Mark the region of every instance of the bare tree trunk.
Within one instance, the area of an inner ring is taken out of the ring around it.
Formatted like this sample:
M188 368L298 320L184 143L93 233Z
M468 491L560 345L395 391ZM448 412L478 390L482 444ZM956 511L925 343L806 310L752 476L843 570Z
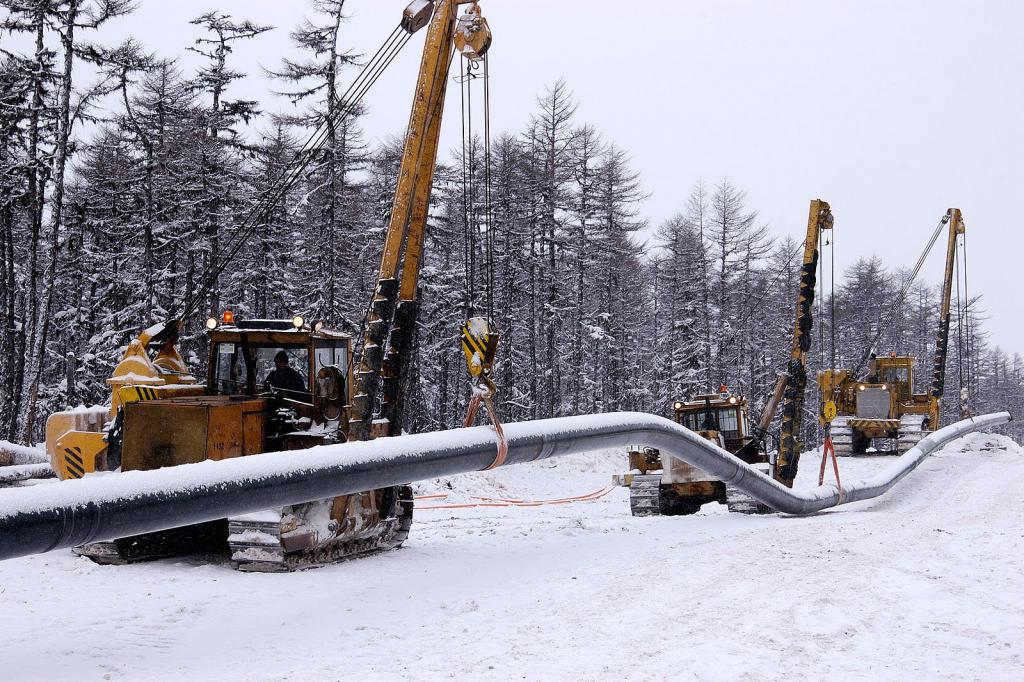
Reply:
M37 375L33 363L37 363L37 359L24 351L35 349L38 332L39 312L38 307L39 255L46 179L44 174L40 148L41 138L41 113L43 109L43 84L45 45L44 38L45 8L40 2L34 20L36 59L34 67L32 103L29 121L28 146L28 158L31 165L28 175L28 195L31 205L28 275L23 322L21 352L16 355L16 385L13 394L16 402L12 409L18 416L12 428L12 437L17 439L24 438L24 430L27 413L26 407L35 403L35 390L30 381L26 385L26 376Z
M14 220L13 199L8 195L0 206L0 247L2 247L3 265L2 280L4 284L3 290L4 324L0 341L0 374L3 378L3 391L11 399L0 406L0 434L9 439L14 438L13 425L16 421L17 407L16 375L18 371L19 355L16 351L20 334L16 319L17 310L15 288Z
M41 327L34 336L34 344L30 357L30 365L32 372L28 374L29 398L26 407L21 437L24 442L29 442L34 434L38 402L38 389L41 378L54 303L60 232L62 228L64 203L65 175L69 153L71 129L70 103L73 78L75 27L79 6L79 0L70 0L65 13L65 23L60 36L64 54L64 60L59 103L59 117L56 135L56 146L53 171L54 189L51 204L49 251L49 261L44 280L46 296L42 314L37 317L37 326ZM40 210L39 221L43 217Z

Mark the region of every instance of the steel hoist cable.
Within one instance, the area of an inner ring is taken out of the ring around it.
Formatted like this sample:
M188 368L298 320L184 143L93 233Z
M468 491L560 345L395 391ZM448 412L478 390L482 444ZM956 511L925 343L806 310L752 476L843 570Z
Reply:
M957 338L958 372L961 409L970 404L973 393L973 367L970 301L968 290L967 275L966 234L960 234L958 238L958 244L955 256L955 276L957 323ZM963 291L961 294L961 278L963 282ZM963 394L966 387L966 396Z
M967 367L967 386L969 399L973 396L974 388L974 354L976 349L972 348L974 342L974 338L972 332L973 326L970 308L971 302L968 286L968 273L969 271L967 259L966 240L966 230L961 236L961 247L963 255L963 278L964 300L964 312L966 331L966 353L968 362Z
M939 222L912 270L910 275L904 284L899 293L887 310L873 338L861 359L852 372L855 377L865 365L877 343L894 318L901 307L924 263L942 232L943 228L951 218L947 213Z
M461 146L462 153L461 157L463 220L463 267L465 276L466 298L464 305L465 318L469 319L473 315L470 263L469 253L470 245L470 225L469 178L467 154L467 115L466 111L467 89L467 81L470 77L469 70L469 64L467 61L465 76L460 72L459 82L460 86L461 122L462 129Z
M336 100L341 107L334 119L326 117L264 194L260 200L239 224L227 250L223 252L218 263L207 275L202 285L184 304L180 317L182 321L195 311L216 285L220 275L257 229L264 224L270 213L299 179L323 147L332 129L336 130L356 111L367 93L410 40L412 35L405 32L399 24L384 42L341 97Z
M467 59L465 70L459 77L462 112L462 192L464 231L463 265L466 281L466 294L465 311L467 319L475 315L477 302L478 240L483 232L484 301L488 319L492 319L494 312L493 296L494 280L494 230L492 217L491 138L490 117L489 54L485 54L480 60ZM483 82L483 215L481 216L478 205L478 176L476 135L473 120L473 83L482 78ZM478 73L482 64L483 76Z
M488 317L493 320L494 312L493 298L494 278L494 243L495 239L492 209L491 147L490 106L490 81L489 68L490 54L485 54L484 59L484 170L485 211L486 231L485 235L486 255L486 296Z
M467 319L475 315L476 299L475 279L476 263L476 239L479 228L476 207L476 173L473 119L472 82L478 77L475 72L479 67L471 58L465 61L465 71L460 73L459 81L461 86L462 114L462 157L464 229L463 259L466 293L465 311Z
M828 303L829 309L830 362L829 367L834 370L836 363L835 299L835 270L834 247L834 230L829 230L830 237L825 237L825 231L818 229L818 250L819 254L818 265L819 272L818 277L819 290L818 299L818 309L819 363L825 365L825 330L823 322L825 318L825 293L826 255L829 262L829 299ZM823 428L821 420L816 420L819 442L824 438L829 441L828 446L832 448L828 430ZM824 397L819 386L818 391L818 405L824 405ZM838 466L836 462L836 477L838 482ZM825 461L823 457L822 470L823 475Z
M963 310L960 286L960 259L958 251L954 256L955 266L955 284L956 300L957 322L957 334L958 376L959 383L958 390L962 391L964 387L964 356L963 333Z
M830 367L834 369L836 365L836 339L835 290L835 268L834 245L834 231L833 229L829 243L830 248L829 250L830 268L831 272L830 277L830 324L831 338L830 361Z

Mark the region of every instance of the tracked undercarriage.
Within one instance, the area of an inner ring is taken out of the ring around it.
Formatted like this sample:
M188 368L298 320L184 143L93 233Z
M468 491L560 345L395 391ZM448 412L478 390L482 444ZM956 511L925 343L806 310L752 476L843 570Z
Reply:
M225 520L221 520L104 542L92 543L74 548L72 552L102 565L124 565L165 558L193 555L216 555L224 553L227 524Z
M413 520L413 494L410 486L397 486L376 491L325 500L223 520L78 547L73 551L101 565L120 565L186 555L227 555L237 569L249 572L284 572L320 566L372 553L396 549L407 539Z
M923 437L929 433L925 429L928 419L927 415L915 414L906 414L897 420L871 419L843 416L836 417L831 423L831 435L837 456L864 455L901 455L917 445Z
M704 504L711 502L725 503L730 512L749 514L764 513L767 509L747 493L735 487L719 481L709 481L706 489L701 493L693 489L680 491L672 485L662 483L662 474L632 474L629 486L631 512L633 516L669 516L688 515L697 513Z
M645 516L660 515L671 516L695 514L704 503L724 501L724 484L718 481L704 481L687 484L662 484L663 474L632 474L629 486L631 511L633 516Z
M232 562L242 572L284 572L332 563L361 555L399 548L408 536L413 521L413 496L411 486L401 486L376 491L288 507L279 511L270 511L229 519L227 541Z

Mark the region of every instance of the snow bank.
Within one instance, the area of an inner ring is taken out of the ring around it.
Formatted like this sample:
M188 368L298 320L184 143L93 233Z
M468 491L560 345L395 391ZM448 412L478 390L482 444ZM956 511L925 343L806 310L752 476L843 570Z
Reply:
M4 632L4 679L18 680L341 679L392 680L622 679L658 680L684 677L696 680L889 679L1018 679L1024 655L1024 543L1017 500L1024 483L1024 452L1005 437L972 434L930 457L911 478L883 498L857 503L846 512L787 518L727 514L721 505L707 505L698 516L632 518L624 488L594 503L528 508L472 508L418 512L404 549L297 574L242 574L211 558L160 561L125 567L97 566L66 551L0 563L0 631ZM627 466L624 452L612 450L578 458L574 456L424 482L419 488L469 496L553 497L574 495L599 486ZM843 478L867 478L896 458L840 458ZM819 459L809 452L800 463L799 488L816 487Z

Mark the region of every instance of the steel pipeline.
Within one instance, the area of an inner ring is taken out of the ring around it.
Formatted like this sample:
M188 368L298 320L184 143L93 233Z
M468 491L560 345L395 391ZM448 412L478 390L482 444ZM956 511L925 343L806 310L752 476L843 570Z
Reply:
M497 444L490 426L469 428L201 463L150 471L100 475L46 485L9 489L0 493L0 560L239 515L265 509L487 468L493 462ZM933 433L876 475L845 485L842 492L830 484L805 491L786 488L712 443L669 420L649 414L625 412L515 423L504 426L509 451L503 466L633 444L659 448L663 454L682 459L743 490L761 502L781 512L800 515L883 494L935 450L968 433L1009 422L1009 413L995 413L961 421Z

